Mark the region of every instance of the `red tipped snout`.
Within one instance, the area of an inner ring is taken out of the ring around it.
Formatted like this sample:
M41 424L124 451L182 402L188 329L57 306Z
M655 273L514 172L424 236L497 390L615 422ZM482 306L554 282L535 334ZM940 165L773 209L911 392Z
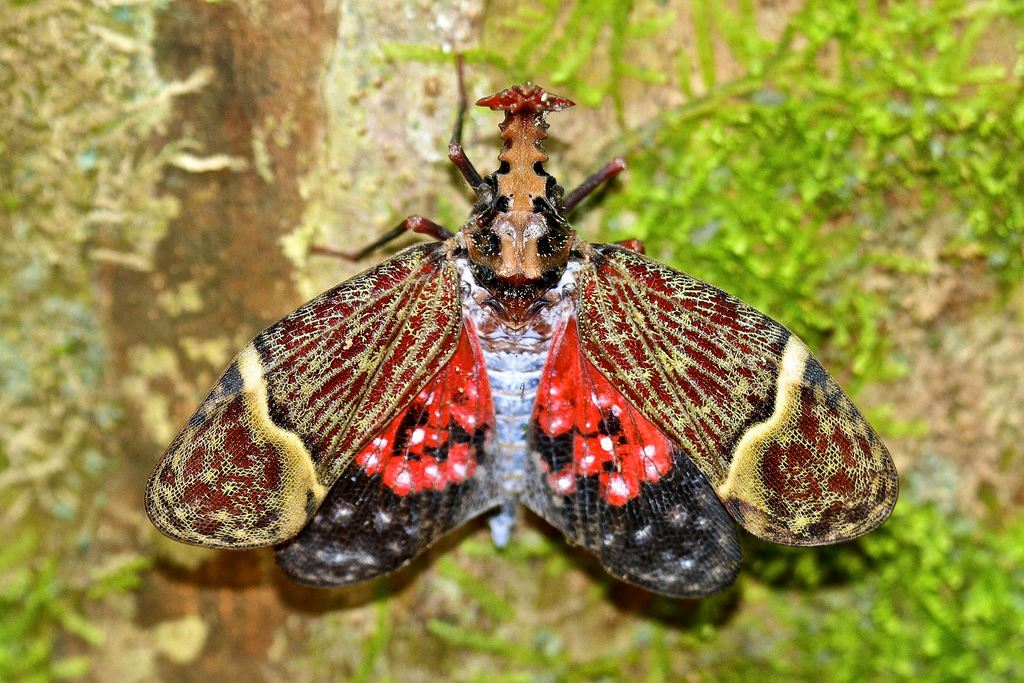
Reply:
M575 105L572 101L547 92L539 86L528 83L514 86L493 95L479 99L476 104L480 106L488 107L493 110L501 110L513 113L525 112L534 113L550 112L565 109Z

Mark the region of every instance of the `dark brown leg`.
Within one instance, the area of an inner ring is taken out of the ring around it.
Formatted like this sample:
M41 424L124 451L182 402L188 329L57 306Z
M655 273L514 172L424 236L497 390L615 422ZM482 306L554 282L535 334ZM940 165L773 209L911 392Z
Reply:
M612 160L597 172L585 180L581 185L564 197L563 204L563 212L569 212L597 188L618 174L626 168L626 161L620 157Z
M642 241L634 238L615 242L615 244L624 248L625 249L641 254L645 254L645 248Z
M442 226L421 216L415 215L407 217L404 221L361 249L355 252L346 252L325 247L314 246L310 248L310 254L336 257L351 261L361 260L378 249L409 231L427 235L442 241L451 238L454 234Z
M458 112L453 132L450 140L448 154L450 159L460 171L470 186L475 190L482 184L482 178L466 155L461 144L463 122L467 104L466 90L464 79L464 67L462 55L457 55L456 60L456 65L459 95Z

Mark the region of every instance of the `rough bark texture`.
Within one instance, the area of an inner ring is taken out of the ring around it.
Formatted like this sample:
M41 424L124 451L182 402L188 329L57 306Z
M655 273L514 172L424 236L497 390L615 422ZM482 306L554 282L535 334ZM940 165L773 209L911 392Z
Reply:
M325 10L321 2L293 2L289 0L248 8L232 3L174 2L157 18L156 57L161 76L168 81L184 79L201 67L213 68L212 80L200 92L179 98L165 138L193 140L195 156L230 155L229 167L198 173L176 168L168 169L161 190L177 198L181 209L157 251L152 272L117 271L112 282L115 302L110 311L116 357L126 373L140 372L140 348L159 348L172 357L172 371L152 378L148 389L169 396L167 427L181 424L234 347L301 301L292 274L293 268L279 244L302 221L305 205L298 183L318 154L324 117L319 82L336 34L337 12ZM266 571L268 554L204 553L208 560L192 572L174 566L173 561L149 575L139 603L139 623L144 628L198 614L206 625L204 655L188 664L161 657L158 676L164 680L225 679L266 675L264 657L287 610ZM163 444L157 442L166 429L136 433L127 446L141 476ZM166 292L180 292L177 304Z

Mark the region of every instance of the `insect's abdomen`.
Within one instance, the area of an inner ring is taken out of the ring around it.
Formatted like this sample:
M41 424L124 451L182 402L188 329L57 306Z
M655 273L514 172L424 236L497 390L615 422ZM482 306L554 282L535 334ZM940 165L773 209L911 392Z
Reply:
M550 342L549 338L531 338L528 343L516 343L501 332L489 339L482 336L480 340L495 408L496 428L490 448L500 469L498 476L503 485L505 493L513 498L521 489L521 481L527 447L526 433L530 423L540 379Z
M472 322L478 338L485 365L495 413L495 430L486 447L488 464L487 478L501 502L501 511L490 519L493 540L499 548L508 543L514 522L516 510L526 485L529 451L528 432L532 422L537 393L550 349L554 332L574 311L575 268L567 268L560 281L543 296L546 303L524 327L510 327L489 303L491 294L477 284L468 261L459 258L455 263L462 280L463 315Z
M493 474L499 486L499 495L503 500L500 512L489 519L493 541L497 547L505 547L509 542L516 519L516 509L524 487L528 446L527 434L531 421L537 392L550 344L550 338L532 336L527 343L524 339L511 339L507 332L500 328L488 336L481 336L480 341L490 386L495 413L495 431L488 447L495 470Z

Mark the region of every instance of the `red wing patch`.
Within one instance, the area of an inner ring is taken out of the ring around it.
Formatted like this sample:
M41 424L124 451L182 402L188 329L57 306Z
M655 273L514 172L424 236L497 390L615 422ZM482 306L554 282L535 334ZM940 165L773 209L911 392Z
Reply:
M472 476L477 466L476 448L482 445L494 423L494 410L487 376L481 352L471 322L466 321L456 351L446 366L381 433L371 440L356 457L356 464L368 475L381 475L382 483L396 494L402 496L430 490L441 490L450 485L462 483Z
M539 384L528 440L531 457L526 460L522 503L567 535L569 541L594 553L609 574L655 591L679 597L699 597L720 590L733 581L739 568L740 552L735 525L709 484L690 458L622 395L584 355L580 346L576 317L569 317L555 334Z
M541 379L534 415L535 427L550 438L568 437L572 447L545 459L541 466L546 470L549 484L556 493L567 495L575 492L580 478L597 477L599 494L610 505L622 506L640 494L641 484L658 482L672 467L670 443L660 431L627 402L624 398L581 353L576 321L573 316L554 336L548 361Z

